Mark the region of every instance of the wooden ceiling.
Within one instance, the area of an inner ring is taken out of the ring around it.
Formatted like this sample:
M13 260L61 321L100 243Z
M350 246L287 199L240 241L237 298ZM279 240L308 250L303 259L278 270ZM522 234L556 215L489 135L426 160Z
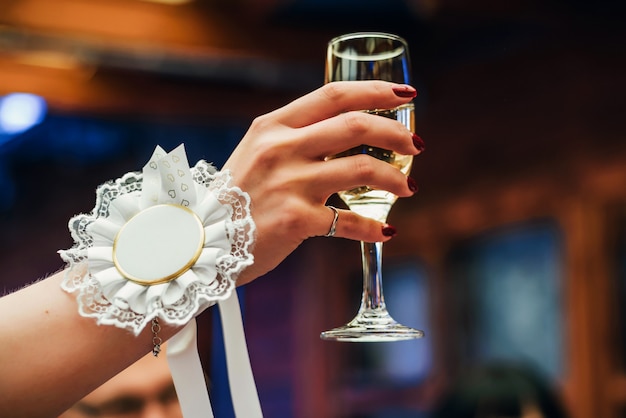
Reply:
M432 29L438 27L452 33L475 22L539 22L559 11L559 7L544 7L540 1L514 1L505 3L483 0L471 4L455 0L195 0L174 5L138 0L3 0L0 4L0 95L14 90L42 94L55 110L127 114L242 116L248 117L281 105L287 100L321 85L325 44L330 37L352 30L387 30L406 36L417 51L424 54L444 38L433 35Z
M278 2L252 2L245 4L196 1L177 6L134 0L5 0L0 5L0 94L12 91L27 91L44 95L54 109L123 113L130 111L154 114L204 114L210 107L211 113L224 113L219 106L208 103L207 97L214 97L213 103L222 102L236 92L244 115L259 109L247 108L243 94L246 88L283 92L309 88L317 82L308 64L298 62L302 58L307 59L307 47L322 37L305 31L291 37L283 30L271 27L265 19L270 8L277 8Z

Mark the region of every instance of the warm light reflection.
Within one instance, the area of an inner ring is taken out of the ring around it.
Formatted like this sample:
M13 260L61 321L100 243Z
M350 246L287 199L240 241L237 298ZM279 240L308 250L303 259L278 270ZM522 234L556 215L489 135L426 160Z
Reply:
M173 6L177 5L181 5L189 3L190 3L194 0L141 0L143 1L152 3L156 3L169 5L173 5Z
M67 53L55 51L48 51L40 50L38 51L26 51L15 54L14 57L16 61L22 64L41 67L65 70L76 70L83 67L83 63L71 55Z

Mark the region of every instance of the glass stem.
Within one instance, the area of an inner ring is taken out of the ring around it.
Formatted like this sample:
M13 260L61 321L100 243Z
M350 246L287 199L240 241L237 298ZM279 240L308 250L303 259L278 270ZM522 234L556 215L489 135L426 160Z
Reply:
M371 243L361 242L363 273L363 288L362 301L360 311L375 310L385 310L386 308L384 300L382 282L382 242Z

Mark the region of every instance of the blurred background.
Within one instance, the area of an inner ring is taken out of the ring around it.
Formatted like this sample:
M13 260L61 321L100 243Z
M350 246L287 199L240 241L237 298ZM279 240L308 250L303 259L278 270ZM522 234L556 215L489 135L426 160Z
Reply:
M191 163L203 157L221 167L255 116L266 113L323 84L325 45L331 37L351 31L388 31L406 37L411 48L419 135L427 142L426 152L415 160L413 175L421 186L417 196L397 202L388 219L400 232L385 248L385 295L390 312L401 322L427 331L423 340L388 344L351 344L320 341L319 332L349 321L359 306L361 286L358 243L340 239L312 238L273 272L241 289L250 353L265 414L269 417L391 418L428 417L441 398L466 370L499 362L513 363L538 373L563 402L572 417L626 418L626 325L623 298L626 293L626 78L624 17L617 1L547 0L507 1L409 0L0 0L0 289L7 293L62 267L56 251L73 245L66 226L71 215L92 210L96 185L142 167L157 143L169 150L184 141ZM212 309L201 316L201 348L219 418L232 416L220 344L219 324Z

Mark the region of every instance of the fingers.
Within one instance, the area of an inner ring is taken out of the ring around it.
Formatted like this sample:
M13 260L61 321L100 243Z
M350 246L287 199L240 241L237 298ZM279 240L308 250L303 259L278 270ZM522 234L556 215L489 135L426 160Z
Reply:
M395 230L388 225L347 210L338 210L335 223L335 212L324 205L330 195L340 190L349 190L364 185L402 197L411 196L417 189L415 183L407 176L412 158L423 150L423 142L405 126L396 120L361 112L367 109L392 109L409 102L417 93L412 87L380 81L333 82L275 111L257 118L223 167L232 172L233 184L247 192L253 203L253 215L257 229L257 244L254 251L255 263L243 272L248 275L242 280L250 280L272 269L308 237L328 235L335 224L335 236L368 242L385 242L395 234ZM382 151L382 160L363 153L330 159L325 158L363 145ZM391 150L403 156L404 161L395 160L391 153L383 150Z
M272 112L279 122L293 128L297 128L309 125L345 112L355 110L380 109L390 109L409 102L417 93L414 87L376 80L368 81L349 81L329 83L314 91L297 99L284 107Z
M301 172L302 176L309 179L308 193L312 196L314 201L324 201L332 194L341 190L350 190L358 187L365 186L375 189L387 191L400 197L408 197L413 195L417 189L415 182L407 177L410 167L411 156L396 156L400 159L409 159L403 162L404 166L402 171L393 165L365 154L359 154L351 156L333 159L326 161L321 161L312 165L305 171Z
M327 236L334 225L335 229L334 237L338 237L367 242L383 242L387 241L396 235L396 230L393 226L360 216L350 210L336 209L337 217L335 223L335 211L329 207L323 207L319 217L321 223L319 236Z
M388 118L362 112L348 112L302 128L297 130L301 148L303 153L314 159L322 159L364 144L379 148L393 150L404 155L416 155L423 149L417 147L415 135L399 122Z

